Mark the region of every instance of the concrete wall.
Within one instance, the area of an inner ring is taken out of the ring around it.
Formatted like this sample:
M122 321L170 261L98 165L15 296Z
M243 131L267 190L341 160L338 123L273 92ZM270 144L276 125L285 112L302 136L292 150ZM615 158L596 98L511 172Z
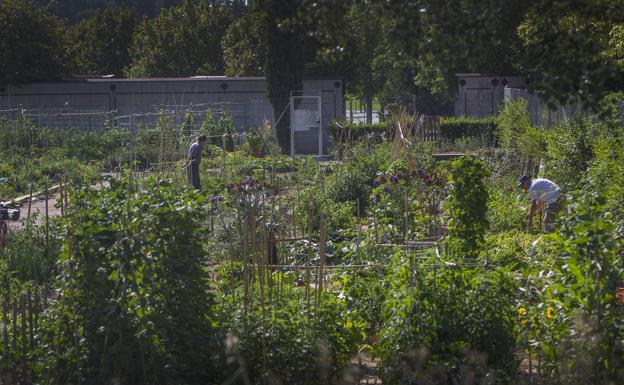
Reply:
M193 110L202 111L212 110L218 114L226 108L232 115L235 127L242 132L247 128L261 125L264 119L274 120L272 109L266 94L266 83L263 77L236 78L232 77L197 77L191 78L107 79L102 78L50 83L35 83L17 86L8 86L0 90L0 110L24 109L37 124L51 126L73 126L77 128L91 129L113 114L122 123L132 120L134 124L155 124L157 118L156 113L162 110L178 112L182 116L191 105ZM333 119L345 119L345 105L342 79L337 78L310 78L303 81L303 91L307 94L319 94L322 99L322 119L324 148L330 143L326 129ZM298 153L313 154L318 152L318 129L315 133L298 133L296 147Z
M516 88L525 88L531 83L529 78L522 76L508 76L469 73L455 74L458 78L458 89L455 102L454 114L458 117L466 117L479 118L493 116L497 115L500 106L504 100L504 91L505 87Z

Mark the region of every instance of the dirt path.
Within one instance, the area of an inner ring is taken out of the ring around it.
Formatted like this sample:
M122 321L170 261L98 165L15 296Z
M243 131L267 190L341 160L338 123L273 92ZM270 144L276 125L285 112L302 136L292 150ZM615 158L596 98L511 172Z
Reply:
M379 376L379 364L378 360L370 356L367 351L363 350L358 353L350 362L345 371L344 379L343 383L357 385L381 385L382 383L381 379Z

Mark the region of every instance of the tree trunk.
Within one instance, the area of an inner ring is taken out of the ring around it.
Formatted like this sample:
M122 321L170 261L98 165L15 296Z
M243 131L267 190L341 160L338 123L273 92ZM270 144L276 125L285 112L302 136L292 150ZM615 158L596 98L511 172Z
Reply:
M303 68L302 31L295 29L283 30L278 24L280 20L286 20L295 17L297 12L298 1L286 0L266 0L265 5L267 12L267 45L266 70L267 96L272 105L274 118L277 122L276 135L283 154L290 154L290 113L286 111L279 122L277 121L288 104L291 91L298 91L302 89Z
M372 96L366 96L366 121L369 125L370 124L372 123L373 111L373 100Z

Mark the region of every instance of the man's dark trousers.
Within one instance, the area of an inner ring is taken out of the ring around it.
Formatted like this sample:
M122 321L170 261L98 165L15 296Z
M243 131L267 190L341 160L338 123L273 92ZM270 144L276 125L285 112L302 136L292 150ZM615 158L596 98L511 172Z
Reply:
M199 174L199 164L193 161L191 161L188 167L187 174L188 172L188 183L194 187L196 189L200 190L201 188Z

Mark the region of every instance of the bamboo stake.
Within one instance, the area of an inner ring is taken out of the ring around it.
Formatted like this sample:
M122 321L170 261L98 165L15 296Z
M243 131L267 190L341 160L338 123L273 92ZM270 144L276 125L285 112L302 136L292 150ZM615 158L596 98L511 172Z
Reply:
M22 293L20 297L21 322L21 339L22 361L23 373L27 378L27 348L26 343L27 345L26 330L27 325L26 318L26 294Z
M310 208L308 218L308 230L307 255L307 259L306 268L305 275L306 273L305 284L305 292L307 303L307 308L309 312L310 306L310 292L309 294L310 287L309 282L310 284L310 277L311 275L310 268L312 237L312 229L311 212Z
M31 181L30 186L30 190L28 203L28 207L27 218L30 218L31 212L32 201L33 191L33 184Z
M28 316L29 324L29 332L30 350L32 351L34 348L34 314L38 310L34 309L33 310L32 297L32 292L30 288L29 287L27 297L27 301L29 317ZM24 319L23 322L25 322Z
M5 325L3 329L3 344L5 356L8 356L9 342L8 327L7 327L10 321L9 318L8 313L10 297L10 292L9 294L10 289L8 276L5 276L4 279L5 293L5 297L2 305L3 317L3 321Z

